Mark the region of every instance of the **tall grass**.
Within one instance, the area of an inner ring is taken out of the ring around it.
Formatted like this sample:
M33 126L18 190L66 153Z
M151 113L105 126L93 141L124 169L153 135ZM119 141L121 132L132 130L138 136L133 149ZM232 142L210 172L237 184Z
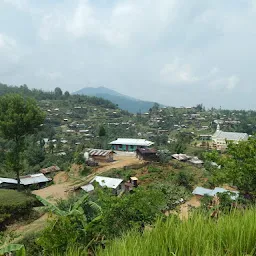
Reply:
M251 255L256 255L256 209L249 209L244 211L235 211L228 215L221 216L218 220L214 220L200 213L194 213L188 221L181 221L175 216L169 217L166 221L158 220L155 226L152 230L145 231L143 235L138 232L132 232L119 239L115 240L107 246L105 250L98 251L97 256L149 256L167 256L174 255L178 256L191 255L215 256L228 255L232 256Z

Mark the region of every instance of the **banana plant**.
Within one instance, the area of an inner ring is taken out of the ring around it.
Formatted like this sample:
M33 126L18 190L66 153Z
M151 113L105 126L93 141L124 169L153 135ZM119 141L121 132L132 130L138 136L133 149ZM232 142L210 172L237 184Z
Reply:
M74 217L78 219L81 223L84 231L87 231L94 223L99 221L102 217L102 210L100 206L94 202L87 199L90 197L87 195L83 195L78 201L73 204L68 211L64 211L58 208L56 205L52 204L43 198L39 196L36 196L39 201L49 209L49 211L58 216ZM92 208L98 215L98 216L88 223L86 215L82 206L85 205L85 204Z
M16 252L15 253L15 255L18 256L26 256L26 253L24 245L18 244L10 244L5 246L0 249L0 256L8 255L12 255L10 253Z

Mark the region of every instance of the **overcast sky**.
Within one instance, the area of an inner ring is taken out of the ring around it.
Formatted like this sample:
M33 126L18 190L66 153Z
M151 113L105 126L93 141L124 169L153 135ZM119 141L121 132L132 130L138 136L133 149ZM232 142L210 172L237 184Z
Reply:
M58 86L65 90L72 92L84 87L93 86L105 86L127 95L146 100L157 101L164 104L175 106L191 106L201 102L208 107L255 109L256 61L256 0L0 0L0 82L16 85L26 84L31 88L40 88L51 91Z

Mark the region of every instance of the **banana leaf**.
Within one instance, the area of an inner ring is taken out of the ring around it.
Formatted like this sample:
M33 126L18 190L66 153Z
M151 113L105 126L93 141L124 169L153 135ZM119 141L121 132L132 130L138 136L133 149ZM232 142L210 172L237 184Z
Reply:
M10 244L6 246L1 248L0 251L0 256L2 256L6 254L7 253L15 252L15 255L18 256L26 256L25 248L24 245L18 244Z

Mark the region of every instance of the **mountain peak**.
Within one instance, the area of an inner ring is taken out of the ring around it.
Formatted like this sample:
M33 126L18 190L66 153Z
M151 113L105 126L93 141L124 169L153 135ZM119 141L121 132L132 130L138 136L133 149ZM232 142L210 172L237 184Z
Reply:
M92 96L100 97L111 101L115 104L118 104L119 108L126 110L133 113L142 112L147 112L154 104L154 102L151 102L139 100L122 94L116 91L103 86L98 86L100 87L86 87L74 93L74 94L78 94Z

